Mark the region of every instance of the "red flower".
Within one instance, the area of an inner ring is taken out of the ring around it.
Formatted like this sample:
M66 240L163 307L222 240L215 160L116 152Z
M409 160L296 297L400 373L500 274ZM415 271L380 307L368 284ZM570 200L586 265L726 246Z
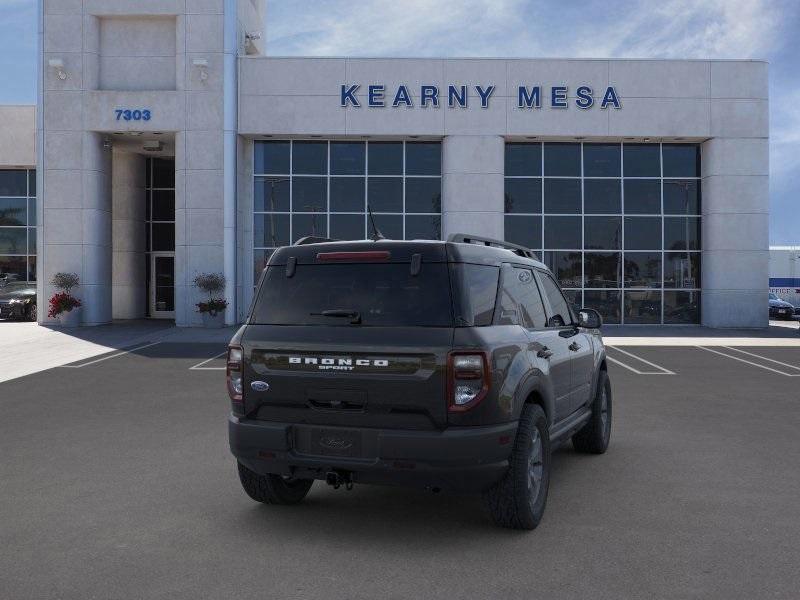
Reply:
M55 318L63 312L67 312L81 306L81 301L65 292L55 293L50 299L49 304L50 307L48 313L48 318Z

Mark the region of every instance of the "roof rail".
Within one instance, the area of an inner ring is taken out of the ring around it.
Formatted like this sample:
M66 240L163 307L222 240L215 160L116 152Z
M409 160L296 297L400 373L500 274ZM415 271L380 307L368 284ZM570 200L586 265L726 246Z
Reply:
M340 241L335 239L325 237L311 236L306 236L299 239L293 244L294 246L310 244L331 242Z
M450 234L447 241L453 243L462 243L475 244L506 249L511 251L518 255L535 260L539 260L534 251L526 247L496 239L460 233Z

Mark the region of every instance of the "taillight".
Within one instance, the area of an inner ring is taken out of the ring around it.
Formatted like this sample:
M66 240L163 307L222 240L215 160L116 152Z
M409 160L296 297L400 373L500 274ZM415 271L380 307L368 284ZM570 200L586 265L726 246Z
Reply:
M484 352L470 351L458 351L449 353L448 362L448 409L452 412L461 412L471 409L485 397L490 387L490 375L488 355Z
M243 352L241 346L229 346L227 355L226 372L227 389L235 411L240 411L243 409L242 388L243 372L242 363Z

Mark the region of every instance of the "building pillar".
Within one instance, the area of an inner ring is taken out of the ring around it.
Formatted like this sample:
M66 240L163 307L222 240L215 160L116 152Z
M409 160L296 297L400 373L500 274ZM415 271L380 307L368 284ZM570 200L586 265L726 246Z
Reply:
M452 135L443 138L443 162L442 231L443 239L454 233L466 233L503 240L504 234L504 137L492 135Z

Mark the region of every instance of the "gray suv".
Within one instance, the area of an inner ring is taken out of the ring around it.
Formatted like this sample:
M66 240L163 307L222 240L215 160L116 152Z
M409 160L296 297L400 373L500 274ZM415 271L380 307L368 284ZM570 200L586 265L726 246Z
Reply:
M316 479L349 489L355 483L398 484L440 490L481 492L493 521L508 528L534 529L542 518L547 498L553 449L570 440L578 452L601 454L607 450L611 428L611 390L598 313L590 309L572 310L550 271L528 249L491 239L456 234L447 241L369 241L339 242L305 239L274 252L261 276L249 317L230 343L227 360L227 386L232 405L229 423L230 448L237 461L241 484L251 499L270 504L300 503Z

